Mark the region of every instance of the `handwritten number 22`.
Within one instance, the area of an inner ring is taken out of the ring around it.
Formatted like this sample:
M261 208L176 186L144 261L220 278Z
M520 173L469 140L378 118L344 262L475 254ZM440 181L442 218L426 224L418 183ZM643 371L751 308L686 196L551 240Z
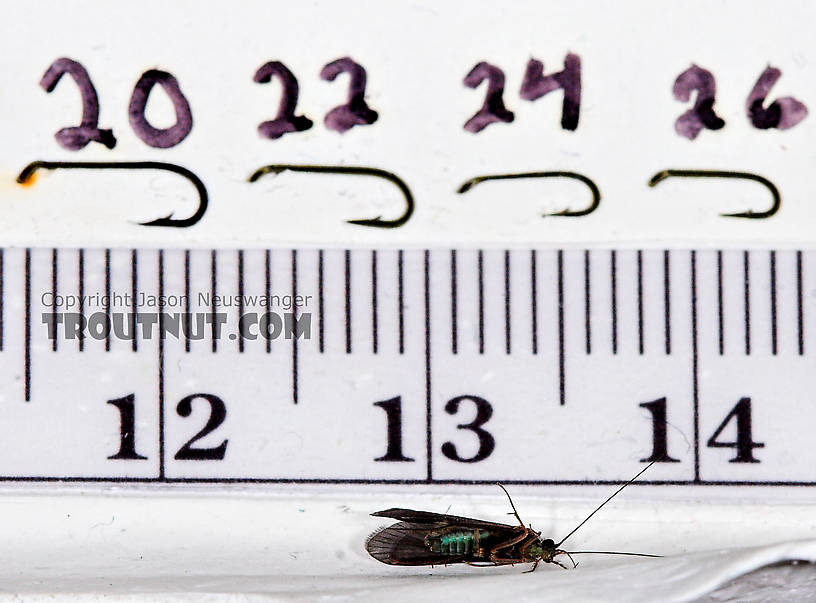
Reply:
M356 126L373 124L378 118L378 113L370 108L365 101L367 74L363 66L348 57L344 57L331 62L324 66L320 74L322 80L333 81L341 74L348 74L350 79L346 103L333 108L325 115L324 122L327 128L342 134ZM264 138L277 139L288 133L305 131L312 127L313 121L307 117L294 115L299 93L299 84L294 74L282 62L274 61L265 64L259 68L254 77L256 83L268 83L276 76L282 83L282 93L277 115L273 120L261 123L258 127L259 134Z

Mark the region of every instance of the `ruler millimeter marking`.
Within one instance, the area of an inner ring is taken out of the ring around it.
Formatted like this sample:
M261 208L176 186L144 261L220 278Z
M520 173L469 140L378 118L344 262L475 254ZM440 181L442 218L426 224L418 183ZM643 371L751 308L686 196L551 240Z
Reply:
M691 293L691 328L692 350L692 377L694 454L694 482L698 484L701 480L700 467L700 413L699 403L700 399L699 388L699 354L698 321L697 266L696 251L691 251L691 277L690 281ZM668 283L669 266L668 257L666 253L664 263L665 282ZM670 353L668 330L668 326L666 332L666 355ZM669 304L667 300L666 305L666 316L669 316ZM666 291L670 290L666 285ZM670 319L667 318L667 326Z
M158 423L158 430L159 472L158 479L163 480L166 476L165 447L165 340L163 336L158 336L158 343ZM164 321L164 306L163 299L165 286L164 251L159 249L158 254L158 319L159 331L163 331ZM136 335L134 331L134 339Z
M0 381L9 413L0 423L0 438L13 452L5 457L4 479L176 481L378 483L591 483L625 479L633 457L671 461L657 482L701 484L813 484L805 435L796 431L809 417L806 352L810 255L799 251L527 250L232 250L0 249L0 351L7 359ZM87 328L74 334L79 344L50 337L45 322L67 324L70 307L45 303L48 297L72 299ZM303 333L258 338L259 324L240 329L242 319L274 313L281 324L309 324ZM135 450L112 455L128 438L117 432L107 401L121 410L121 425L136 424ZM58 463L40 452L53 420L67 448ZM6 313L23 305L22 326ZM126 290L136 302L132 306L116 297ZM111 329L92 331L100 316ZM144 327L154 315L157 331Z
M744 306L743 313L745 325L744 330L745 354L751 355L751 304L749 252L745 251L743 257ZM455 250L451 254L451 349L454 354L458 353L457 271ZM804 355L804 318L802 276L802 251L796 252L797 289L797 333L799 354ZM773 355L777 353L776 251L769 251L771 304L770 333ZM618 340L617 312L616 252L611 250L610 257L611 299L611 351L617 354ZM345 250L345 351L352 354L351 290L350 283L351 275L350 252ZM585 253L585 320L586 354L592 354L592 312L589 249ZM511 297L509 251L505 251L504 296L504 330L505 352L510 353L511 332L510 301ZM532 354L537 354L538 336L536 257L534 250L531 254L531 328ZM669 251L664 251L665 339L666 354L671 354L671 328ZM718 330L720 355L725 353L723 294L722 251L717 251ZM638 350L643 354L643 280L642 251L637 251L637 280ZM484 275L480 259L479 280L479 353L484 354L485 340ZM563 319L563 251L558 251L558 267L559 325ZM78 250L79 276L78 290L80 309L84 301L84 250ZM372 300L372 351L377 352L377 304L375 287ZM138 296L138 250L132 250L132 297ZM58 249L52 251L52 295L58 295L57 257ZM26 249L26 307L30 306L30 249ZM243 298L242 251L238 251L239 272L237 301L241 312L240 302ZM110 250L105 250L105 294L110 297ZM325 345L324 320L321 295L318 322L318 331L322 351ZM215 299L218 291L215 259L218 252L212 251L212 279L211 298ZM189 251L185 251L185 298L190 298L189 267ZM292 283L296 294L297 271L296 251L292 251ZM377 267L376 252L372 252L371 282L376 284ZM323 283L323 253L321 249L319 271L321 294ZM138 351L138 336L132 338L133 351ZM110 331L105 338L106 351L110 350ZM190 338L183 337L186 352L190 349ZM245 337L238 337L239 351L243 349ZM267 295L271 295L270 277L267 272ZM51 345L56 352L58 339L54 339ZM559 343L564 337L559 326ZM86 338L87 334L80 332L80 341ZM26 319L27 333L30 328L30 320ZM5 297L0 294L0 308ZM267 347L271 346L271 339L267 339ZM0 269L3 254L0 250ZM272 251L264 251L268 258ZM185 317L190 314L188 306ZM109 305L104 311L110 312Z

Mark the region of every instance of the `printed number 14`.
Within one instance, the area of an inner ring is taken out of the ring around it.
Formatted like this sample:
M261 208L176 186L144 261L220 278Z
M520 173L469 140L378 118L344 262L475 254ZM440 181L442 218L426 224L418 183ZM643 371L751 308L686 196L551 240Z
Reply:
M764 443L753 441L751 407L751 397L743 397L730 411L716 429L707 442L707 446L713 448L734 448L737 452L736 456L728 461L734 463L760 463L753 455L753 448L764 448ZM667 448L667 419L666 398L665 397L652 401L639 404L651 413L653 440L652 453L648 458L640 459L644 462L680 462L669 456ZM736 437L734 441L725 442L718 440L722 432L732 420L736 423Z

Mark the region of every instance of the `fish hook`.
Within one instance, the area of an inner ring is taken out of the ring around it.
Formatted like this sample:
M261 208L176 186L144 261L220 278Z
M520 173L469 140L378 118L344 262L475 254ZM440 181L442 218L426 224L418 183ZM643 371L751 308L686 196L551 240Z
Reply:
M758 182L767 188L771 193L773 200L771 207L765 211L757 212L750 209L742 212L728 213L720 213L724 217L729 217L753 219L766 219L777 213L781 205L781 197L778 189L771 181L759 175L747 172L707 170L678 170L670 169L658 172L649 180L648 187L654 187L661 182L671 177L700 178L725 178L749 180Z
M521 179L534 178L568 178L580 181L589 188L592 196L592 201L586 208L575 210L566 209L550 214L543 214L543 216L579 217L589 215L599 207L601 195L598 187L591 179L579 173L568 171L543 171L541 172L530 172L507 174L479 176L469 179L460 186L457 192L461 194L467 192L480 183L491 180Z
M174 164L150 161L138 162L64 162L34 161L27 165L20 173L17 178L17 182L21 184L28 184L37 170L42 169L52 170L61 169L124 169L169 171L185 178L193 184L199 194L199 206L191 216L181 219L174 219L172 213L165 217L139 223L140 225L151 226L176 227L180 228L192 226L202 218L206 211L208 204L208 194L204 183L191 171L185 168Z
M394 174L385 170L369 167L328 166L317 165L270 164L257 169L249 178L249 182L255 182L265 175L270 173L276 175L288 170L297 172L339 174L346 175L367 176L385 179L394 184L404 196L406 207L402 215L395 219L387 220L379 216L372 218L366 218L347 220L348 223L357 225L384 228L396 228L401 226L409 220L414 210L414 200L409 188L403 180Z

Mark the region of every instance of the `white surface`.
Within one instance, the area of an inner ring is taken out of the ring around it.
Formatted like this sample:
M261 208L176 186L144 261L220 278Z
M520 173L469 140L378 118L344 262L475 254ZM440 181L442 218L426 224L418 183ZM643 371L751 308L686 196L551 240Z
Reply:
M207 600L215 596L235 600L412 601L453 599L467 591L469 600L490 601L499 596L518 601L690 601L745 572L785 559L816 560L816 532L810 507L792 505L759 507L746 505L737 514L733 506L667 500L658 505L635 497L622 498L594 518L568 542L571 549L619 549L664 554L664 559L644 559L581 555L577 569L566 571L554 566L542 566L533 574L522 573L528 566L478 569L470 567L404 568L383 566L366 555L362 543L369 532L389 522L367 516L371 511L396 505L453 512L502 521L507 510L500 495L462 495L418 496L405 489L362 494L352 491L314 494L307 499L285 494L264 495L251 491L220 496L152 491L150 495L82 493L8 495L1 500L4 521L0 529L0 585L3 592L30 595L52 593L61 598L77 595L132 599L141 593L167 600ZM529 490L515 496L521 516L548 535L565 534L593 507L587 499L544 503ZM593 498L604 489L583 490Z

